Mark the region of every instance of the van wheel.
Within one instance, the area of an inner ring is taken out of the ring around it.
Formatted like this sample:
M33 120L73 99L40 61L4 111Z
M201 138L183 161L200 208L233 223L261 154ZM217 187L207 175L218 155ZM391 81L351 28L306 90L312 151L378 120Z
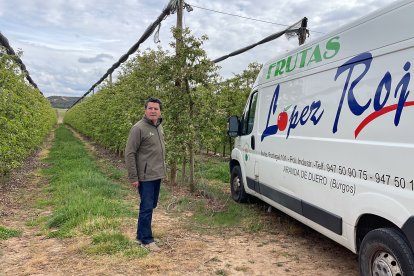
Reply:
M243 183L243 180L240 167L238 166L234 166L232 170L231 177L231 184L230 182L231 188L231 193L232 197L236 202L243 203L247 202L248 196L245 191Z
M370 231L364 238L361 244L359 256L360 275L367 276L375 275L382 276L388 275L403 276L414 276L414 256L413 252L402 233L395 229L389 228L381 228Z

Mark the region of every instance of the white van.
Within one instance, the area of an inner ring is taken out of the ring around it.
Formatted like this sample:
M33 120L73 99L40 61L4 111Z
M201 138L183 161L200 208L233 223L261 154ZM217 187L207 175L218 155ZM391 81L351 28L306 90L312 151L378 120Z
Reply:
M229 119L229 135L236 138L230 161L232 198L239 202L247 201L248 196L257 197L325 235L358 254L361 275L414 275L414 79L414 0L397 2L287 54L270 61L263 66L249 97L241 119L234 116Z

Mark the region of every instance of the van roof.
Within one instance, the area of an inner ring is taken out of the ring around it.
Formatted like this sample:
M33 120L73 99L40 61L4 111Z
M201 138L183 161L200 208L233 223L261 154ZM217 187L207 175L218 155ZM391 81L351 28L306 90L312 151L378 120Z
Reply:
M262 76L265 76L269 66L270 65L275 63L281 59L289 56L311 47L327 39L344 32L357 26L363 23L371 20L385 13L389 12L393 10L414 2L414 0L400 0L402 1L397 1L375 11L356 20L342 26L308 43L306 43L286 53L277 55L276 57L269 60L264 64L253 86L256 87L260 83L265 83L271 81L273 81L277 78L266 79ZM410 26L406 26L407 28Z

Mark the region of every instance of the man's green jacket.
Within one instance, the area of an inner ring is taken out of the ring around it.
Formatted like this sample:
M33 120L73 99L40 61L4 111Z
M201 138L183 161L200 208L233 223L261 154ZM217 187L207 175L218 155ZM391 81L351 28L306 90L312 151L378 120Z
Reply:
M125 160L128 172L128 177L131 182L142 181L150 181L165 178L166 176L165 151L165 147L163 129L161 125L162 118L159 119L155 126L149 119L144 116L144 117L131 128L125 150Z

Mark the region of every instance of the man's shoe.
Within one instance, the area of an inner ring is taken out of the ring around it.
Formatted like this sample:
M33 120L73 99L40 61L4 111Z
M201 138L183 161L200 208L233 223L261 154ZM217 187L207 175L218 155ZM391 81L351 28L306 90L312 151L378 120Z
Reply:
M143 244L143 248L144 247L150 251L153 252L157 252L161 250L155 242L152 242L148 244Z

